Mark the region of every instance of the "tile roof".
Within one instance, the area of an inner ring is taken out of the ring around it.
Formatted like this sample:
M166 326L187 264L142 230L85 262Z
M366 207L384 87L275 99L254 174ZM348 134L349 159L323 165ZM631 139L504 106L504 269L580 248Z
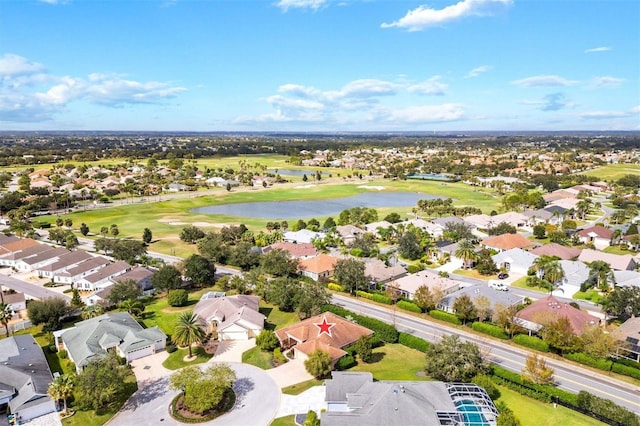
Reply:
M568 319L572 329L576 335L581 335L585 328L590 325L599 324L600 319L572 306L567 303L561 302L551 295L542 299L539 299L517 313L516 317L539 325L564 317Z
M612 269L621 270L635 270L636 262L631 254L620 255L602 252L597 250L588 249L584 249L578 258L578 260L586 263L590 263L597 260L601 260L606 262L610 265Z
M611 239L613 234L613 230L606 228L602 226L592 226L594 227L585 228L581 230L576 232L577 235L581 237L591 237L596 236L603 239Z
M335 360L343 356L346 352L342 351L342 348L357 341L361 336L369 336L373 334L373 331L367 328L349 321L337 315L330 312L325 313L311 317L276 331L276 335L281 342L291 338L297 341L296 349L308 355L318 349L326 350L331 355L333 360ZM329 333L321 332L320 327L316 324L322 324L325 318L327 323L332 324Z
M266 247L263 250L265 253L269 251L278 249L283 250L289 253L291 257L295 258L315 256L319 253L312 243L303 243L283 242L279 242L270 245Z
M535 246L535 243L529 240L522 235L517 233L513 234L506 233L496 236L490 237L482 241L482 244L488 247L496 248L498 249L507 250L515 248L519 248L523 249L528 248Z
M545 255L550 256L554 256L564 260L571 260L577 258L580 254L582 250L578 248L572 247L568 247L555 243L550 243L537 247L530 251L532 253L539 256Z
M301 260L298 266L300 270L314 273L319 274L329 271L333 271L338 260L341 259L322 253L317 256L312 258Z

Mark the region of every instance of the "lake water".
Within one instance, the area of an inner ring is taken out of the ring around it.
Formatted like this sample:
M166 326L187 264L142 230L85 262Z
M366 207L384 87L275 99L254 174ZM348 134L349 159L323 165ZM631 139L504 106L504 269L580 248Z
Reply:
M327 216L338 216L343 210L355 207L368 207L372 208L385 207L416 207L418 200L439 198L428 194L401 192L392 193L382 192L370 193L364 193L354 196L334 199L299 201L269 202L241 203L202 207L190 210L194 213L203 214L220 214L243 217L267 219L290 219L309 218Z

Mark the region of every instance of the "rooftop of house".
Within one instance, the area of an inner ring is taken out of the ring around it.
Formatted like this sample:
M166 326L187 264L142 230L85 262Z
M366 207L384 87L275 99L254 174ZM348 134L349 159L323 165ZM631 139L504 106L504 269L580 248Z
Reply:
M602 226L593 226L591 227L585 228L576 232L576 235L583 237L596 237L604 239L611 239L613 234L613 230Z
M620 255L589 249L585 249L579 254L578 260L587 263L599 260L603 261L609 264L612 269L619 270L635 269L636 262L631 254Z
M312 258L301 260L298 266L300 270L318 274L330 271L333 271L334 268L339 259L335 257L322 253L317 256Z
M519 248L524 249L534 247L535 243L529 240L522 235L517 233L513 234L506 233L500 235L487 238L482 241L482 244L488 247L495 248L503 250L507 250L515 248Z
M330 353L334 360L342 356L346 353L340 349L355 342L362 336L370 336L374 332L367 328L349 321L337 315L330 312L325 313L314 316L276 331L277 338L282 342L290 338L297 342L296 349L308 354L318 349L323 349Z
M195 314L205 322L217 321L219 330L223 329L229 324L237 320L242 319L256 326L263 326L266 318L263 314L259 312L259 297L248 295L236 295L210 298L201 298L195 306L193 310Z
M550 243L535 248L531 250L531 253L540 256L545 255L554 257L554 256L564 260L571 260L577 258L580 254L582 250L578 248L572 247L568 247L555 243Z
M574 307L567 303L558 301L554 296L551 295L545 298L537 300L517 313L516 317L541 326L550 321L553 321L563 317L568 319L572 329L576 335L581 335L587 326L600 323L600 319L581 310Z
M289 253L291 257L296 258L314 256L318 254L317 250L312 243L305 243L283 242L279 242L270 245L264 248L262 253L266 253L272 250L283 250Z

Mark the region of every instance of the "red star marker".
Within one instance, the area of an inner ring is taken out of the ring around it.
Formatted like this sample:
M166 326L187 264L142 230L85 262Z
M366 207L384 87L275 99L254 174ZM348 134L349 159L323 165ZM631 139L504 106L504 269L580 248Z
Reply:
M331 332L331 328L335 326L335 323L328 323L325 317L323 315L323 319L322 323L313 323L319 328L318 337L320 337L322 333L325 333L332 337Z

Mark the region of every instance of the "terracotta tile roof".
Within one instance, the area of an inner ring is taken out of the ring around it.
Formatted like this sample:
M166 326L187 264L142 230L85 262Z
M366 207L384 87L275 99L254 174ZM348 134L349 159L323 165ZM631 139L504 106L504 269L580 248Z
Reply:
M268 250L273 250L280 249L288 252L291 257L295 258L315 256L319 253L312 243L300 243L284 242L280 242L268 246Z
M300 261L299 266L300 270L306 271L318 274L329 271L333 271L335 265L339 259L335 257L329 255L323 254L318 255L318 256Z
M578 257L582 250L577 248L563 246L559 244L555 243L551 243L536 248L530 251L533 254L540 256L544 255L551 256L555 256L561 259L566 260L570 260Z
M568 319L572 329L576 335L581 335L586 327L593 324L599 324L600 319L568 304L558 301L554 296L550 296L536 301L516 314L516 318L520 318L530 322L542 325L546 322L564 317Z
M536 244L525 237L518 233L514 234L507 233L496 236L490 237L482 241L482 244L488 247L499 248L497 249L507 250L515 248L519 248L523 249L532 247Z
M613 234L613 230L600 226L592 226L594 227L585 228L575 233L581 237L585 237L596 236L603 239L611 239Z
M334 360L341 357L346 353L340 349L355 342L362 336L369 336L373 334L373 331L367 328L349 321L341 317L330 312L325 313L308 318L300 322L281 329L276 331L276 334L281 343L291 338L297 341L296 350L309 354L319 348L328 351ZM321 332L320 327L316 324L321 324L326 319L327 323L331 325L329 333Z

